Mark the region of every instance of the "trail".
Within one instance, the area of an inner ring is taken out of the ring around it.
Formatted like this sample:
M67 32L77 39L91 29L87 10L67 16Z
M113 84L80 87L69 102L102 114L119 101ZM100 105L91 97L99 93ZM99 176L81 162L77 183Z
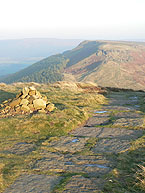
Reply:
M138 93L134 92L117 92L113 92L108 96L109 104L105 105L100 109L96 111L83 127L77 128L71 132L68 136L63 136L56 139L47 144L45 148L41 150L41 159L35 161L31 166L32 174L22 174L4 193L22 193L26 192L39 193L57 192L70 193L79 193L84 192L88 193L95 192L101 193L106 182L105 177L116 165L116 161L113 155L125 152L130 148L132 142L143 135L143 118L144 114L139 111L139 102ZM36 174L36 171L40 172L42 174Z

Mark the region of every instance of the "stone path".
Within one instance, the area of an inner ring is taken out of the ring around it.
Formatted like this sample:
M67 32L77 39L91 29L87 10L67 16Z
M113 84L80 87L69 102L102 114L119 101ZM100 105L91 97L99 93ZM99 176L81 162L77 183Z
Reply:
M52 191L55 186L55 185L59 183L61 179L61 177L56 176L42 175L33 174L29 175L24 175L20 176L10 188L5 191L8 193L13 193L30 192L35 192L35 193L39 192L47 193Z
M114 168L116 163L112 155L127 151L130 148L132 141L142 136L144 126L143 119L144 113L139 112L138 97L136 93L132 93L127 96L123 93L112 93L109 98L111 102L107 105L103 106L101 110L94 111L94 115L88 120L84 126L74 130L67 136L56 138L52 140L47 140L41 145L40 151L41 159L34 160L30 167L32 174L22 174L4 193L23 193L27 192L36 193L44 193L49 192L53 193L57 192L70 193L94 193L96 192L101 193L103 188L105 185L104 176ZM15 145L9 152L20 155L23 153L28 153L35 148L30 144L24 144L20 143ZM51 175L44 175L44 173L51 173ZM35 173L39 171L39 175Z

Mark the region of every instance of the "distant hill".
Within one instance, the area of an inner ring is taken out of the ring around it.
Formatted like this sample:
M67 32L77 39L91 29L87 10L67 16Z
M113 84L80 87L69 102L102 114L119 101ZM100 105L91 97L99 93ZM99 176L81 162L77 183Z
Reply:
M71 49L77 46L82 40L76 39L60 39L40 38L25 38L27 39L7 40L0 40L0 76L5 75L16 72L27 67L32 64L51 55L55 54L60 53L66 50Z
M137 42L129 42L107 41L84 41L75 48L71 50L65 52L61 54L54 55L44 59L10 76L5 78L0 78L1 82L11 83L20 81L25 82L33 81L38 82L54 82L60 80L64 80L67 76L67 80L74 78L74 80L81 81L89 81L94 82L101 86L110 87L141 89L145 90L145 43Z

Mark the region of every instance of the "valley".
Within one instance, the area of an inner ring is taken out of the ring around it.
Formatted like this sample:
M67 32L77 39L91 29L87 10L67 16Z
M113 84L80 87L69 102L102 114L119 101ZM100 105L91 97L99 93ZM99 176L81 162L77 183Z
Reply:
M0 77L3 76L11 74L19 71L45 58L54 54L60 53L66 50L72 49L73 48L83 40L71 39L64 39L44 38L25 38L23 39L16 39L0 40Z
M64 80L68 81L70 78L76 81L87 82L93 82L103 87L113 87L129 89L140 90L145 90L145 43L137 42L130 42L108 41L84 41L75 48L71 50L63 52L62 54L53 55L40 61L35 63L27 68L9 76L5 78L0 78L1 82L9 83L18 82L32 82L30 81L41 83L51 83Z

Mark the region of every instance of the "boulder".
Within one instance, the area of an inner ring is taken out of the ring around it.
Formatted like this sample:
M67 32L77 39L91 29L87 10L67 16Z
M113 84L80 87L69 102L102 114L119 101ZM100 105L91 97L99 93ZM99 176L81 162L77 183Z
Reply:
M41 109L45 109L46 107L46 102L42 99L37 99L33 101L34 107L36 110Z
M15 98L18 98L22 96L24 94L21 92L15 96L17 97Z
M41 98L43 99L43 100L47 102L47 97L45 96Z
M29 89L31 90L29 91L36 91L36 88L33 86L32 85Z
M42 98L42 97L39 91L36 90L36 96L38 96L38 98Z
M30 102L26 99L22 99L20 103L20 105L28 105L29 103Z
M33 99L33 100L38 99L39 99L39 96L35 95L32 95Z
M36 94L36 90L30 90L29 93L30 96L32 96Z
M16 112L19 113L21 112L21 107L19 106L18 105L15 109Z
M5 106L2 104L0 104L0 107L3 108Z
M55 108L54 104L51 103L47 105L46 110L50 112L54 110Z
M43 109L38 110L39 113L45 113L47 112Z
M26 105L22 105L21 108L22 111L26 112L30 112L30 108Z
M28 106L32 112L33 111L35 110L35 109L33 104L29 104Z
M2 103L4 104L8 103L8 100L6 100Z
M12 101L9 105L9 106L13 108L14 106L15 108L15 106L20 104L21 100L20 98L17 99Z
M27 96L29 92L29 88L27 87L23 88L23 91L22 92L24 96Z

